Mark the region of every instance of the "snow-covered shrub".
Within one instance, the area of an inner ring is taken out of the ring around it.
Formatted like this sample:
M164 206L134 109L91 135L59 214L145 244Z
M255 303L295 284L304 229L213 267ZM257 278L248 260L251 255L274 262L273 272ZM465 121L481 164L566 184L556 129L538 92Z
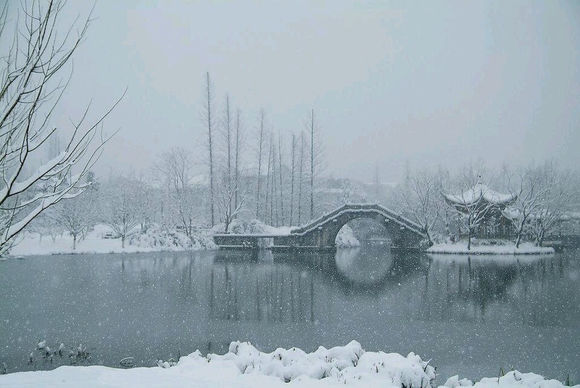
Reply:
M215 249L216 246L211 235L203 230L193 234L191 239L183 232L167 230L156 225L152 225L146 232L131 236L129 240L129 245L145 248L159 248L165 250L179 250L190 249L194 250L211 249Z
M276 377L285 382L306 378L318 379L329 378L340 383L372 381L377 379L389 381L394 387L405 387L430 388L435 376L435 369L412 352L406 357L396 353L372 352L365 352L357 341L351 341L348 345L328 349L321 347L311 353L307 353L297 348L284 349L279 348L270 353L263 353L247 342L231 342L229 352L223 355L209 354L206 358L208 362L219 362L232 361L243 374L256 374ZM200 358L200 353L194 353L188 357Z
M228 228L228 233L233 234L286 234L290 233L291 227L276 227L268 225L257 219L246 220L242 219L234 219L230 224ZM221 223L214 226L211 230L215 233L224 233L225 227L224 223Z

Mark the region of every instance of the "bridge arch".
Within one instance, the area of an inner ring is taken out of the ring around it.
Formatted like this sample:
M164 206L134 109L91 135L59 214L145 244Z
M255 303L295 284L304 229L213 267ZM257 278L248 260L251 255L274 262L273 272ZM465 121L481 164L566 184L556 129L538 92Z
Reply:
M294 244L303 247L318 248L322 249L329 248L335 248L335 240L338 233L343 226L356 219L367 218L375 220L380 224L385 227L392 240L393 246L399 248L418 248L426 236L419 225L382 206L373 204L347 204L335 210L322 216L306 225L291 231L291 235Z

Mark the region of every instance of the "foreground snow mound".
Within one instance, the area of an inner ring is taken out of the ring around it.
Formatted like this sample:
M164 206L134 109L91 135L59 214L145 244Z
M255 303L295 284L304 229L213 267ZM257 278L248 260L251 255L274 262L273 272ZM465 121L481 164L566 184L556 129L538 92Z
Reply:
M410 353L407 357L395 353L371 352L365 352L357 341L353 341L345 346L328 349L320 346L315 352L307 353L297 348L284 349L279 348L271 353L262 353L248 342L234 342L230 344L229 352L224 355L208 355L206 359L208 363L217 362L233 362L241 373L272 376L284 382L289 382L298 379L328 379L333 382L344 384L355 382L369 382L382 381L382 386L430 388L435 376L435 370L414 353Z
M63 366L51 371L20 372L0 376L0 387L41 387L126 388L172 387L277 388L297 387L304 388L372 387L401 388L432 388L435 377L435 369L412 352L406 357L395 353L365 352L357 341L353 341L345 346L328 349L321 347L309 354L297 348L277 349L270 353L261 352L248 342L231 342L228 353L221 355L210 354L205 357L198 351L183 357L178 361L157 362L158 367L122 369L99 366ZM548 380L537 374L512 371L501 377L485 378L476 383L454 376L448 379L442 388L564 388L563 384L556 380Z
M531 388L561 388L565 386L558 380L549 380L544 378L543 376L532 373L522 373L518 371L511 371L501 377L485 378L474 384L468 379L460 379L456 376L450 377L442 387L453 388L463 387L486 388L505 388L512 387L516 388L520 387ZM572 387L580 388L580 385L576 385Z
M360 242L355 236L352 229L347 224L341 228L336 237L335 242L336 246L340 248L345 248L358 247L360 246Z
M311 353L307 353L297 348L283 349L279 348L270 353L261 352L248 342L232 342L227 353L223 355L211 354L204 356L198 351L183 357L176 363L158 361L158 367L125 369L120 369L98 366L64 366L51 371L22 372L0 376L0 387L24 386L37 387L76 387L81 386L85 388L118 387L201 387L253 387L284 388L291 386L305 388L354 386L358 387L419 388L431 388L435 375L435 369L411 352L406 358L400 354L377 352L365 352L357 341L353 341L345 346L328 349L321 347Z

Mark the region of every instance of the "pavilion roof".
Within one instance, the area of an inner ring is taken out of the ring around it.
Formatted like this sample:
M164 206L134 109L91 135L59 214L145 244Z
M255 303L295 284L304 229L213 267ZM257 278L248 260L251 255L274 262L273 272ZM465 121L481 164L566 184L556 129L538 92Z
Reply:
M508 194L500 193L491 189L487 186L478 182L476 185L460 194L443 194L447 202L456 205L468 206L476 204L482 201L499 206L506 205L512 202L517 198L517 194Z

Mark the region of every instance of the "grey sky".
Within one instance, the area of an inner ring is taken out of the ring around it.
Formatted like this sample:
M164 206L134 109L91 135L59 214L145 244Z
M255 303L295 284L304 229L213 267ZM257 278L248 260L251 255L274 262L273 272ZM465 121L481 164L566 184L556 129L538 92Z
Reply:
M382 180L398 180L407 159L412 167L459 164L484 158L492 164L538 161L553 157L566 167L576 167L580 142L580 1L475 1L401 2L309 1L277 2L241 1L143 2L100 0L95 7L95 21L86 40L75 59L75 74L59 120L74 116L91 97L95 108L107 106L128 86L127 97L107 122L108 129L122 128L100 163L99 172L106 173L110 168L145 172L159 153L177 144L202 153L206 133L200 119L204 73L211 72L219 105L228 91L235 105L243 111L247 131L255 132L257 112L264 106L272 129L288 133L302 129L310 108L314 106L320 121L328 174L372 180L375 163L383 168ZM91 4L71 0L68 5L70 14L85 13Z

